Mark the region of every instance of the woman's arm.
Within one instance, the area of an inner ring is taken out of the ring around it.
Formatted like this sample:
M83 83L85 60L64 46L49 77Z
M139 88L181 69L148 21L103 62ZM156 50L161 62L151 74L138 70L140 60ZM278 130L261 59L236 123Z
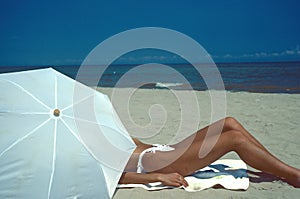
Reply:
M154 182L160 182L164 185L169 186L174 186L178 187L183 185L183 186L187 187L188 185L187 181L184 178L184 177L177 173L161 174L163 173L151 173L143 174L132 172L126 172L128 173L123 173L119 182L121 184L146 184Z

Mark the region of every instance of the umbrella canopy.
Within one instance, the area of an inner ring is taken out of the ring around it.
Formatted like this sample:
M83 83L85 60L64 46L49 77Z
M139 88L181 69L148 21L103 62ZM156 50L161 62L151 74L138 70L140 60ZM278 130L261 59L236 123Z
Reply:
M53 68L11 73L0 74L0 198L111 198L114 192L121 175L131 154L136 147L117 115L107 96L72 79L52 69Z

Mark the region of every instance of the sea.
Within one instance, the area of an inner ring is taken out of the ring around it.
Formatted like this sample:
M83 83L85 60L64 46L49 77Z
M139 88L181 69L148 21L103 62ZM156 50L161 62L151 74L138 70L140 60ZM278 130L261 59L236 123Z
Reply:
M28 70L51 67L72 78L76 79L89 86L114 87L130 87L135 86L146 89L172 89L185 90L192 89L202 91L209 90L207 80L213 80L218 77L213 73L204 77L190 64L183 63L183 64L178 63L176 64L164 64L173 70L159 70L161 69L152 70L151 65L147 65L149 73L144 70L135 70L135 74L131 72L140 65L134 64L113 64L108 66L101 75L97 74L98 69L105 66L89 66L79 80L77 77L80 66L0 66L0 73L14 72ZM267 93L279 93L300 94L300 62L246 62L244 63L216 63L225 90L233 92L238 92L242 91L246 92ZM117 84L129 73L131 73L127 81L123 81L123 84ZM183 77L186 81L179 81L178 74ZM203 66L209 71L211 66ZM144 77L151 77L150 79Z

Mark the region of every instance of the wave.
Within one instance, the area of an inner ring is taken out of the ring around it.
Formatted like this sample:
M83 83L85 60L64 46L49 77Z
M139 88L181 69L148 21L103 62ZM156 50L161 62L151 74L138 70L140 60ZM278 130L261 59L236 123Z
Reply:
M157 82L155 85L155 87L160 88L167 88L181 86L185 84L181 83L167 83Z

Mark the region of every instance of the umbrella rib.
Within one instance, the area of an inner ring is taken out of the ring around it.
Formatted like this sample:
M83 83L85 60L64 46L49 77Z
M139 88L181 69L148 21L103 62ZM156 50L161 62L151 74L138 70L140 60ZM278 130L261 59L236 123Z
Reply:
M37 102L39 103L48 109L51 110L50 107L49 107L37 98L34 96L28 91L24 88L18 84L9 80L6 80L19 88L31 97Z
M57 134L57 120L55 120L54 134L53 147L52 165L52 169L49 183L48 192L48 199L50 198L51 191L53 183L54 174L55 170L56 154L56 150Z
M88 147L87 147L80 137L77 135L76 134L62 118L61 119L61 120L63 123L68 129L72 134L78 141L79 142L84 146L84 147L91 155L97 162L102 162L102 161L95 157L93 153L89 151ZM102 125L98 124L101 126L105 126L109 128L111 128L111 127L104 125ZM123 134L120 135L124 136Z
M94 95L90 95L78 101L77 102L67 106L64 108L60 110L62 111L66 111L64 110L68 109L73 106L78 104L87 99L95 95L93 94Z
M49 113L47 112L21 112L13 111L15 112L9 111L0 111L0 113L10 114L14 114L27 115L49 115Z
M79 118L75 118L71 116L66 115L62 115L65 117L73 120L77 120L80 121L94 124L100 125L102 125L96 122L91 121Z
M81 142L80 139L76 134L69 126L63 119L61 119L63 123L73 135L79 142Z
M49 113L47 112L23 112L19 114L23 115L49 115Z
M51 118L48 119L38 126L32 130L32 131L25 135L21 138L18 139L3 151L0 155L0 157L15 146L31 135L36 132L39 128L43 126L49 121L50 121Z
M70 116L64 115L64 117L75 120L83 122L85 122L98 125L99 126L107 127L116 130L114 131L123 132L122 130L113 128L111 126L103 124L99 124L101 123L91 121L78 118L74 119L76 118Z
M88 150L88 148L81 139L77 134L76 136L76 134L69 126L62 118L61 120L63 123L68 129L72 134L78 141L78 142L82 144L87 151L89 153L90 153L93 158L98 162L100 161Z
M76 119L73 117L66 115L62 115L65 117L73 120L77 120L83 122L85 122L98 125L101 126L113 129L114 130L119 132L123 132L122 130L118 128L118 129L113 128L110 126L104 124L100 124L100 123L87 120L82 119L80 118L76 118ZM124 136L123 134L120 135Z

